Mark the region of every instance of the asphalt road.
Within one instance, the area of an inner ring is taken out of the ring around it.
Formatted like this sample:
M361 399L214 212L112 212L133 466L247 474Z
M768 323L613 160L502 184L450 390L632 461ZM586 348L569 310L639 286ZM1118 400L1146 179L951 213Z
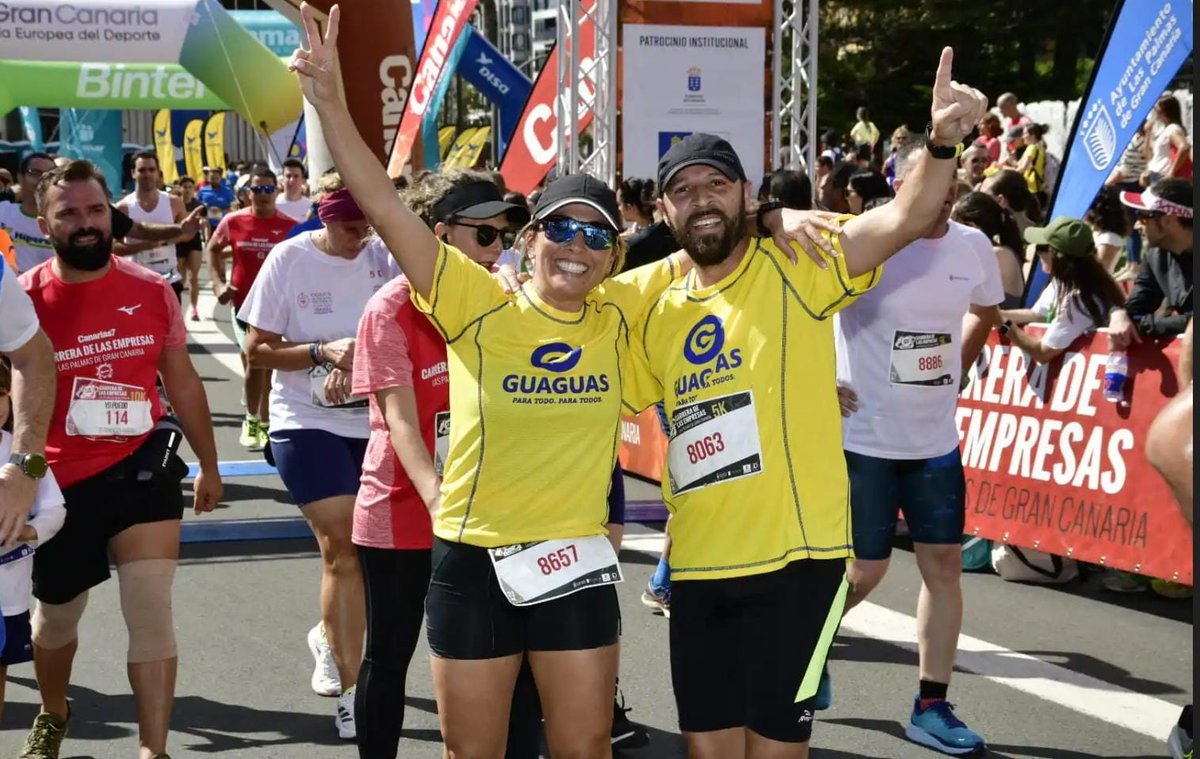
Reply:
M1192 691L1192 602L1108 595L1094 576L1064 588L1012 585L991 574L964 577L966 608L960 662L950 693L961 717L988 739L991 757L1076 759L1166 757L1165 734ZM174 758L218 755L232 759L353 757L354 747L337 740L333 719L336 702L313 695L308 686L312 663L304 637L317 618L319 562L312 539L188 544L175 583L175 614L181 653L171 752ZM846 618L833 653L834 706L817 716L812 756L824 759L863 757L886 759L927 758L936 754L907 742L902 735L916 686L915 603L920 581L911 552L901 545L888 578L869 601ZM637 599L655 565L661 524L631 526L622 556L627 580L619 589L624 619L621 684L631 717L650 728L650 745L621 755L637 759L684 757L668 673L667 622L644 609ZM83 624L72 689L74 717L62 757L133 757L136 749L134 706L124 674L125 634L113 581L94 590ZM235 360L225 311L219 322L188 323L196 341L192 354L208 388L222 460L256 460L238 446L240 380L231 370ZM423 642L411 667L400 757L417 759L442 756L426 651ZM297 514L277 477L228 478L226 505L216 514L187 521L287 518ZM10 669L6 708L0 723L0 757L15 757L38 703L30 664ZM630 499L653 498L655 489L630 480ZM212 313L207 298L201 313Z

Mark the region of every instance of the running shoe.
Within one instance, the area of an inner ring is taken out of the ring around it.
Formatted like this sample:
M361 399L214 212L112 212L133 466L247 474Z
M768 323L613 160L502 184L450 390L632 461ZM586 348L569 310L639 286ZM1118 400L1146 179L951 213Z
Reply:
M1192 597L1193 591L1192 586L1182 584L1160 579L1153 579L1150 583L1150 588L1155 594L1165 598L1177 600L1188 599Z
M1193 759L1193 739L1187 735L1184 729L1177 724L1172 729L1169 735L1168 742L1168 749L1172 759Z
M258 436L259 422L257 419L253 419L246 417L243 422L239 443L245 448L253 450L258 444L259 440Z
M356 728L354 712L354 696L355 686L351 686L347 691L338 697L335 721L339 737L344 740L351 741L356 740Z
M668 586L661 589L656 589L651 582L646 587L641 596L641 602L655 613L660 614L668 618L670 617L670 587Z
M199 321L200 319L198 312L196 308L192 308L190 311L190 317L191 321Z
M1109 591L1120 593L1136 593L1143 592L1149 588L1150 584L1148 578L1132 573L1115 570L1108 570L1103 576L1101 581L1104 588Z
M342 692L339 673L329 645L324 632L323 623L318 623L307 635L308 646L315 661L315 665L311 680L311 688L318 695L326 697L339 696Z
M269 423L260 422L258 426L258 432L257 436L258 440L255 449L260 450L265 449L269 442Z
M986 748L984 739L969 728L954 715L952 703L942 700L936 701L923 710L920 707L920 696L914 698L913 711L905 733L909 740L947 754L956 755L969 754L982 751Z
M832 685L830 672L827 663L822 672L813 707L815 711L821 711L829 709L832 703Z
M611 736L611 743L614 749L623 749L639 748L648 744L650 740L648 732L644 727L628 719L627 714L631 709L625 706L623 695L618 688L617 695L614 699L614 709Z
M70 716L68 707L68 715L66 719L44 712L38 714L27 737L19 759L59 759L61 745L66 736Z

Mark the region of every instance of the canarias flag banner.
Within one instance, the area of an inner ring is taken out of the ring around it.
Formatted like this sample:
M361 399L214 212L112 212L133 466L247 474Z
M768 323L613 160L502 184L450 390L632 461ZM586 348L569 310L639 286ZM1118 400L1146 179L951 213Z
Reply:
M161 109L155 115L153 127L153 133L158 161L163 177L163 183L172 184L178 180L178 172L175 155L175 148L172 141L170 124L171 120L169 109Z
M225 112L217 112L210 117L204 127L204 142L205 162L206 166L225 168L225 153L224 149L225 129Z
M83 63L111 63L151 65L178 64L263 134L270 134L301 117L302 100L298 82L283 62L225 11L218 0L156 0L152 3L112 0L75 0L68 4L53 0L21 0L20 5L8 5L0 17L0 47L6 60L25 62L49 61Z
M185 129L183 150L184 154L185 168L187 174L198 182L204 163L203 146L204 124L202 120L197 119L189 122Z
M476 128L466 128L460 132L448 151L444 161L445 168L452 168L456 166L459 159L477 130Z
M474 166L488 142L491 134L491 127L486 126L476 129L457 158L454 167L461 169L470 169Z

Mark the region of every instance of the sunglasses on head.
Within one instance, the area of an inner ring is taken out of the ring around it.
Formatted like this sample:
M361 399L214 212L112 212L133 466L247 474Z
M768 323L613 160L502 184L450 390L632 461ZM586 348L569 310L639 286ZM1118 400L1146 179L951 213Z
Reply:
M613 246L616 234L615 230L605 225L588 222L583 222L564 217L550 217L540 222L539 227L551 242L562 245L570 243L578 233L583 233L585 243L588 248L596 251L609 249Z
M449 223L459 226L468 227L475 230L475 238L478 245L485 247L492 245L496 240L503 237L506 247L509 243L509 237L508 230L506 229L484 224L476 224L468 223L458 219L451 219Z
M276 191L276 185L252 185L247 188L254 194L274 194Z

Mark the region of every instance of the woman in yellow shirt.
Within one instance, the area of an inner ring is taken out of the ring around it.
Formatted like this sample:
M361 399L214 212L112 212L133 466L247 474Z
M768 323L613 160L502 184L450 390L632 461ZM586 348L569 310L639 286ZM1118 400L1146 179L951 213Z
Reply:
M427 625L442 734L450 756L496 756L503 753L512 689L523 658L527 655L542 699L548 745L555 756L608 757L618 651L619 610L614 584L621 579L616 553L606 538L607 496L618 445L623 368L633 324L680 271L681 255L612 279L625 258L616 196L604 183L586 175L567 176L549 185L519 241L534 276L517 293L507 293L489 273L432 233L397 197L389 177L357 132L340 91L336 44L339 10L332 8L324 41L319 37L308 6L303 9L310 47L293 58L305 96L316 109L340 174L410 281L413 299L447 341L450 382L450 440L435 521Z

